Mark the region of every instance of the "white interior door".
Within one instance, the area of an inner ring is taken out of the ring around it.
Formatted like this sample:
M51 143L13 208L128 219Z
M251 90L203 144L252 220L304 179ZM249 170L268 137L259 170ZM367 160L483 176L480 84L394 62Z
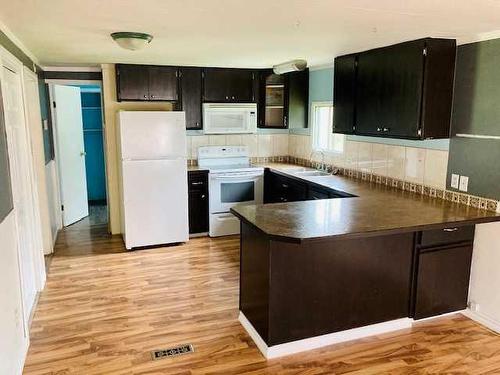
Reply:
M53 87L53 98L56 104L54 109L57 152L56 159L58 163L60 184L61 201L63 208L63 225L67 226L87 216L88 216L88 207L87 186L85 168L85 158L83 128L80 90L78 87L55 85Z
M16 72L4 66L2 70L2 87L6 129L8 144L13 196L19 249L19 259L23 304L23 313L24 323L28 322L35 301L37 290L36 285L34 257L35 251L42 251L36 248L36 236L37 230L34 218L34 206L31 161L31 150L29 144L29 136L26 129L20 72Z

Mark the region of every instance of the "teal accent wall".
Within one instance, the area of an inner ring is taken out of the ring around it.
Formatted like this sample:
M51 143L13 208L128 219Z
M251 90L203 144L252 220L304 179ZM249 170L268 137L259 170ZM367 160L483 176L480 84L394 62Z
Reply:
M84 139L86 170L87 188L88 200L92 202L106 201L106 183L104 154L103 131L101 99L100 86L79 86L81 90L82 116Z

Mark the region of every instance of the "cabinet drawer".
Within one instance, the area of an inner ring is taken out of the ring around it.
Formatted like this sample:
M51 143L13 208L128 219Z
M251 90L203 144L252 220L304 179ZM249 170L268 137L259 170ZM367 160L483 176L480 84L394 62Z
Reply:
M451 226L440 229L433 230L429 230L421 232L420 241L419 243L421 247L425 247L438 246L455 243L466 242L472 242L474 239L474 232L475 228L474 224L469 226L461 226L457 227Z
M188 190L191 191L197 190L198 191L202 190L205 191L208 189L208 172L206 171L191 171L189 172L188 173Z

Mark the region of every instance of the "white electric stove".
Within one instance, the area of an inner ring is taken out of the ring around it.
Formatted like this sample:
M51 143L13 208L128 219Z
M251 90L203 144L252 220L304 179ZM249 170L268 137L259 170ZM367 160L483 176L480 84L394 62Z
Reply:
M263 182L264 168L251 165L247 146L207 146L198 148L198 166L209 169L209 236L214 237L235 234L239 233L240 229L239 220L229 212L230 208L238 204L259 204L263 202Z

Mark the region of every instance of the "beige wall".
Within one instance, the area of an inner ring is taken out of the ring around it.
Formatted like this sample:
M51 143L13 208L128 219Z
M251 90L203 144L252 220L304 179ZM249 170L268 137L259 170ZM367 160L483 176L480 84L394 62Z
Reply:
M500 332L500 274L499 270L500 266L500 243L499 239L500 231L500 223L490 223L476 226L470 285L469 298L471 302L472 317L495 331Z
M172 110L172 105L169 103L158 103L116 102L116 90L115 69L114 64L102 64L103 84L104 116L106 165L108 202L110 219L109 223L111 234L117 234L121 232L120 227L119 180L120 180L118 164L117 135L116 132L116 113L120 110Z

